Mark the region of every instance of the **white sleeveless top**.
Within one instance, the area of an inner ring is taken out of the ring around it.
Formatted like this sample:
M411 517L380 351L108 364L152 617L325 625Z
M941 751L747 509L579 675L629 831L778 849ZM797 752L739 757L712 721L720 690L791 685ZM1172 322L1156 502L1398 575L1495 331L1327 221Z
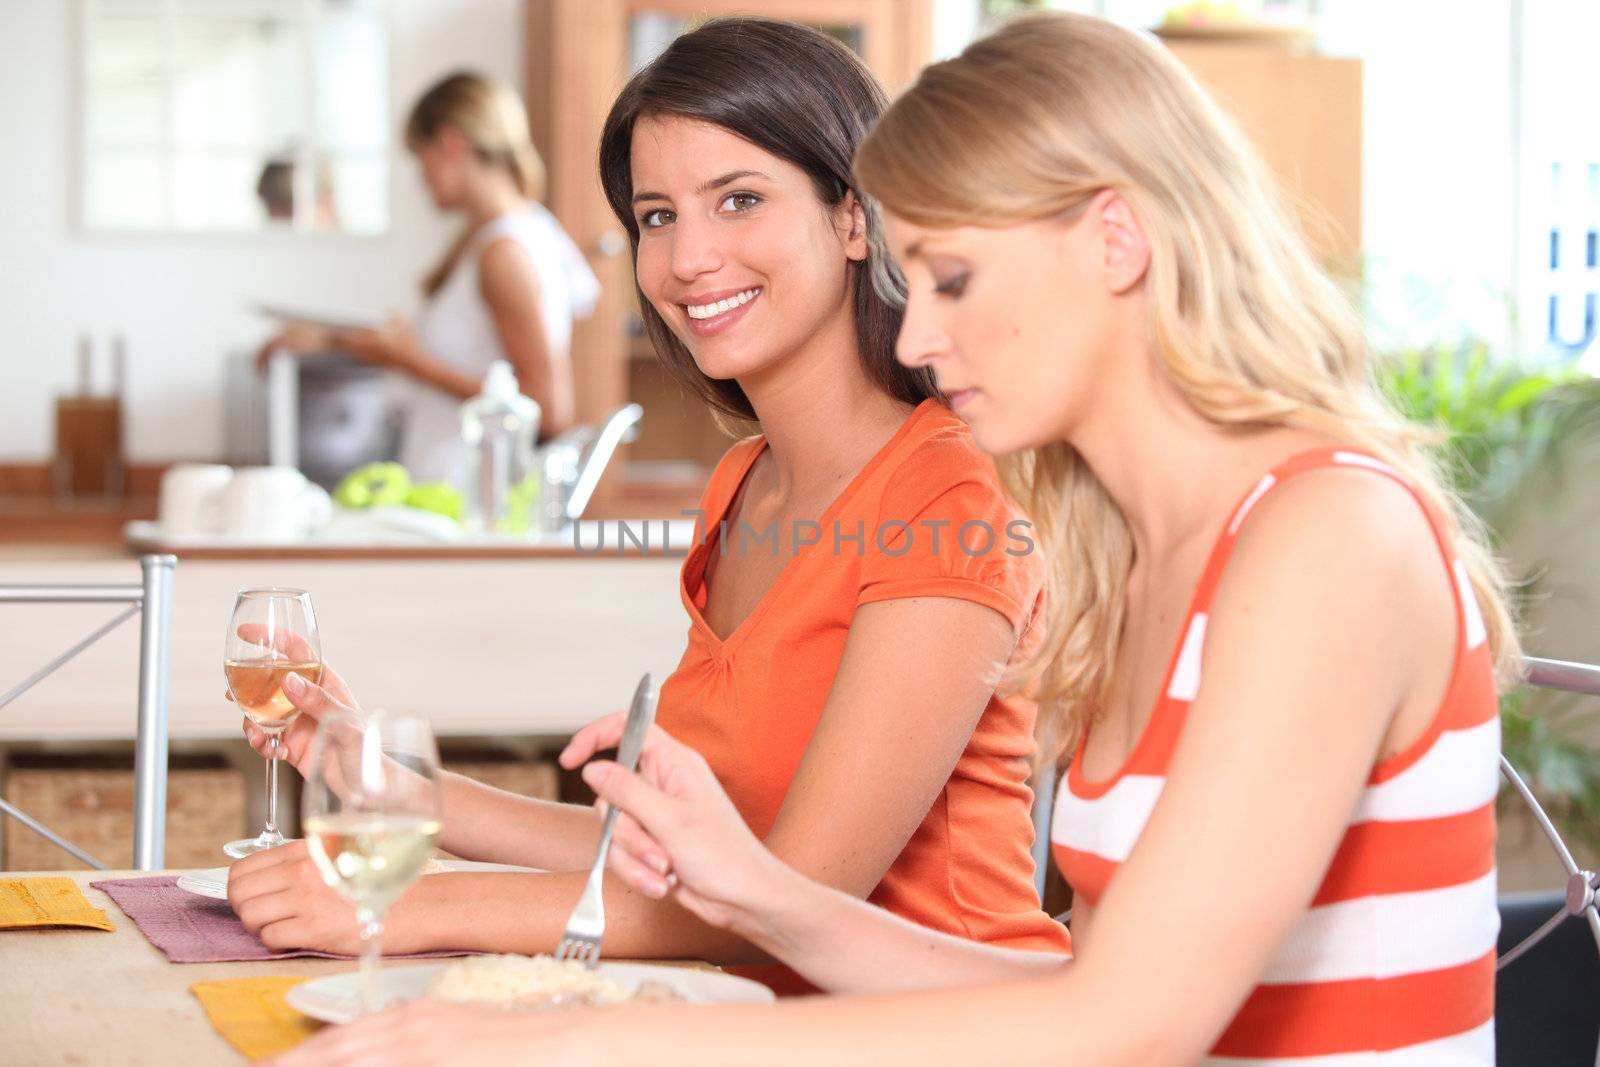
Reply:
M536 270L539 289L539 308L547 345L553 353L569 350L573 321L592 312L600 287L579 249L544 206L531 202L527 210L505 214L483 225L472 235L443 285L425 305L417 319L417 338L427 356L476 378L481 378L492 361L507 358L491 313L480 292L479 260L486 247L500 239L516 240L527 252ZM406 413L399 458L416 480L459 482L466 454L460 440L460 401L432 386L407 378L398 384L398 398Z

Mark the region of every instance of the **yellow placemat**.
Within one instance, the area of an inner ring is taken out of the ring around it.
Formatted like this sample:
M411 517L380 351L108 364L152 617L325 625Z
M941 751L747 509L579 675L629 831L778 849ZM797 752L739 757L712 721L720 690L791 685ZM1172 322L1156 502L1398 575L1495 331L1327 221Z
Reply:
M252 1062L275 1055L294 1047L321 1028L321 1024L303 1015L288 1005L284 995L289 989L307 980L304 976L269 976L200 982L190 986L190 990L199 1000L213 1026L220 1035Z
M11 929L59 926L85 927L109 931L115 929L104 911L92 905L71 878L64 877L0 878L0 929Z

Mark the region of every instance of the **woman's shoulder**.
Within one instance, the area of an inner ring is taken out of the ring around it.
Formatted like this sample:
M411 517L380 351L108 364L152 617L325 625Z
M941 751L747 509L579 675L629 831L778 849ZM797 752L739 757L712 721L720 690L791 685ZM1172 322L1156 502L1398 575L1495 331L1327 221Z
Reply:
M1235 540L1225 574L1216 575L1219 605L1253 602L1257 597L1331 599L1385 604L1368 625L1392 627L1399 633L1415 629L1420 619L1452 603L1457 552L1449 525L1405 472L1365 452L1339 446L1299 453L1274 469L1232 514L1223 537Z
M867 507L876 513L861 567L861 602L917 596L948 596L972 600L996 609L1020 632L1034 613L1045 570L1026 518L1006 495L992 458L978 447L964 421L936 401L928 401L913 413L896 445L876 473L876 491Z
M565 233L551 214L540 205L532 205L528 208L504 213L482 224L472 236L469 249L481 259L493 249L503 252L514 249L519 250L535 260L566 239Z
M997 512L1013 513L1017 510L1006 497L994 460L977 445L966 422L935 399L920 404L908 418L902 437L878 473L883 512L923 508L953 493L988 517Z
M1378 548L1434 554L1447 540L1448 520L1424 494L1415 476L1367 451L1333 442L1297 451L1273 467L1239 506L1229 525L1236 534L1253 529L1257 540L1298 539L1312 526L1331 525L1343 530L1367 550Z
M711 480L715 481L720 477L737 476L742 475L744 468L766 447L766 439L763 434L757 433L738 439L726 450L713 469Z
M700 508L707 513L721 514L736 492L750 466L765 447L766 441L763 435L755 434L740 439L728 448L713 468L707 479L701 495Z

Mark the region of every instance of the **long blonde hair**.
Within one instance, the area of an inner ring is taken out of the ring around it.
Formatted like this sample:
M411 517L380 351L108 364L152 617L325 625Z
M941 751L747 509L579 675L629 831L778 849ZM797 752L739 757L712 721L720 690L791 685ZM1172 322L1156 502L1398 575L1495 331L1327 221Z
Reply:
M536 201L544 196L546 178L544 165L533 144L525 108L516 92L504 83L480 74L464 71L446 77L426 91L414 105L406 121L404 135L407 147L414 151L446 127L456 130L468 143L479 160L506 173L524 197ZM443 285L470 237L470 227L456 238L439 264L426 275L422 283L425 294L432 296Z
M1521 656L1502 577L1474 517L1445 485L1428 451L1428 435L1390 409L1373 382L1362 324L1349 299L1318 266L1262 163L1232 124L1169 52L1145 37L1097 18L1054 12L1016 18L954 59L925 68L915 85L896 101L861 147L855 164L859 181L888 211L924 228L1001 227L1071 215L1102 189L1117 190L1141 220L1152 249L1145 283L1152 309L1149 337L1172 381L1197 411L1217 424L1236 427L1293 426L1369 452L1398 470L1449 525L1474 587L1502 679L1515 676ZM1104 699L1122 633L1133 546L1126 520L1074 448L1059 441L1000 461L1005 482L1029 513L1051 562L1046 633L1031 669L1041 706L1041 738L1057 757L1078 739Z

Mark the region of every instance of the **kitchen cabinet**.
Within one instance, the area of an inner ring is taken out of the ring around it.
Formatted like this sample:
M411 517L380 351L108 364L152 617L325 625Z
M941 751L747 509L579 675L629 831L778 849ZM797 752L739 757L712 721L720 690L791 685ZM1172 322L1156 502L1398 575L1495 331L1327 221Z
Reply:
M1319 259L1337 274L1352 278L1360 275L1362 208L1362 63L1357 59L1325 56L1260 41L1172 40L1166 44L1239 124L1282 184Z

